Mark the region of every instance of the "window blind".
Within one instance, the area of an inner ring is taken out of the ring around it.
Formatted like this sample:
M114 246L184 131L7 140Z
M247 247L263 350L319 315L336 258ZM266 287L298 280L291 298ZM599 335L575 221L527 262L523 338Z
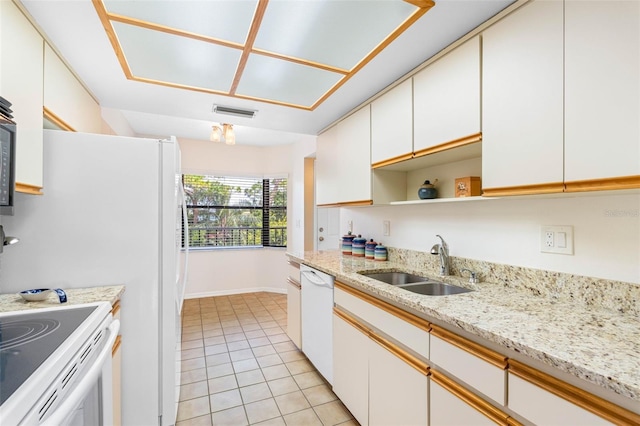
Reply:
M266 179L262 178L203 175L183 175L189 230L189 247L285 247L287 242L287 178Z

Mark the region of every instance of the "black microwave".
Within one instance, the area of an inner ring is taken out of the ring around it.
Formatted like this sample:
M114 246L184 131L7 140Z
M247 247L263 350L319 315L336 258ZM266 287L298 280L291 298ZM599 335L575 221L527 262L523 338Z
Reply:
M14 215L15 176L15 160L16 138L16 124L0 114L0 210L0 215Z

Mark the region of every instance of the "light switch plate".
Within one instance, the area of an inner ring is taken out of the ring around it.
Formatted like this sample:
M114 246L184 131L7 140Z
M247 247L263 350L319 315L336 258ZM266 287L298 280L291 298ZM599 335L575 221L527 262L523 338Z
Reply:
M573 226L559 226L545 225L540 227L540 252L545 253L563 254L572 255L574 254L573 245Z
M383 223L383 236L390 236L390 221L388 220L384 220Z

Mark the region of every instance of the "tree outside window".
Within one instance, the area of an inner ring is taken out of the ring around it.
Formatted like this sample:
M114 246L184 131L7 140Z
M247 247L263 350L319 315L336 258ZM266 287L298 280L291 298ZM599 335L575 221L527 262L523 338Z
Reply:
M270 179L222 176L194 175L183 175L183 184L185 189L189 232L189 247L286 247L287 241L287 178L274 178Z

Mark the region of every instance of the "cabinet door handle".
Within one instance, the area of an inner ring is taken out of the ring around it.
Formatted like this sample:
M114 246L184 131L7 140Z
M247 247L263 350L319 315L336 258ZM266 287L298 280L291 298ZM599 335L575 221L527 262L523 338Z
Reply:
M324 237L322 236L320 236L319 239L319 241L324 241Z

